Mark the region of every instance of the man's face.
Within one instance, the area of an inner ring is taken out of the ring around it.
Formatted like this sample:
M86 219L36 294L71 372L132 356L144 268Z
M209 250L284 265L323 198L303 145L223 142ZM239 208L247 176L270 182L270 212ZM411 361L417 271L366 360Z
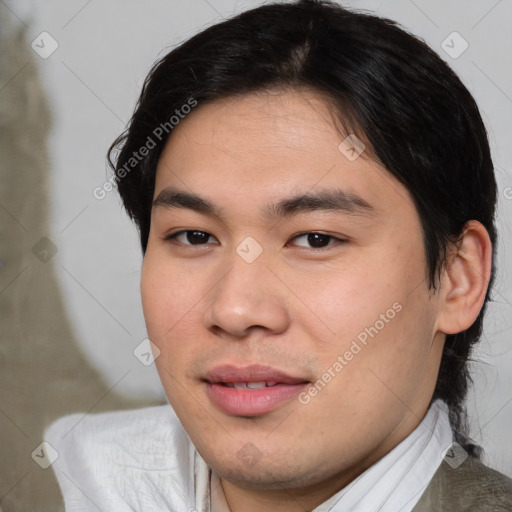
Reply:
M149 337L161 352L156 363L167 397L202 457L225 479L239 486L263 489L316 486L331 482L333 490L348 482L388 452L416 427L427 409L434 388L444 337L435 328L440 306L428 288L424 247L419 218L407 189L364 153L359 158L343 141L324 103L309 91L290 91L254 94L200 105L175 128L159 161L148 245L142 272L142 296ZM214 214L184 201L172 193L195 194L215 207Z

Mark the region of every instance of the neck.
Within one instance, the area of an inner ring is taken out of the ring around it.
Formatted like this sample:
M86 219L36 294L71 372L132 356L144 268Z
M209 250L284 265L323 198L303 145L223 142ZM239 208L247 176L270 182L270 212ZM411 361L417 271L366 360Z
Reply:
M231 512L261 512L261 510L271 510L275 512L303 512L312 510L324 502L347 485L367 468L358 468L346 472L342 475L337 475L327 482L323 481L318 484L296 488L286 488L284 483L281 489L265 490L241 487L234 484L225 479L221 479L221 484Z
M280 488L264 489L260 487L250 487L221 478L220 480L228 506L231 512L259 512L263 510L272 510L272 512L304 512L313 510L352 482L360 475L386 455L410 434L418 426L426 411L421 416L413 415L405 422L401 424L384 440L369 453L350 466L346 467L327 478L319 481L315 481L315 475L310 475L310 479L301 481L283 483Z

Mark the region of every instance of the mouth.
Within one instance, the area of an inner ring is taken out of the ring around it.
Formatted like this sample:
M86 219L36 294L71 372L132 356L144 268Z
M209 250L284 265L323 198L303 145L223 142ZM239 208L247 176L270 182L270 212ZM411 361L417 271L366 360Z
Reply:
M311 382L305 378L295 377L275 368L258 365L252 365L244 367L238 367L230 365L217 366L209 371L203 381L206 387L206 393L213 405L224 413L233 416L251 417L264 415L280 407L298 395Z
M231 388L238 389L261 389L267 387L271 387L275 386L280 383L274 381L258 381L254 382L239 382L235 383L231 382L219 382L218 384Z

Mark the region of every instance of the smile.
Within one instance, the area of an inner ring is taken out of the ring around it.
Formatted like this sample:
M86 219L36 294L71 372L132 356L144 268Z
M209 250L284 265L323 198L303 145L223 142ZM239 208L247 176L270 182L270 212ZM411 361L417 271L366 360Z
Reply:
M294 377L280 370L265 366L255 365L243 367L238 367L231 365L224 365L213 368L204 379L205 390L209 399L216 408L228 415L250 417L263 415L272 412L298 395L310 382L303 378Z

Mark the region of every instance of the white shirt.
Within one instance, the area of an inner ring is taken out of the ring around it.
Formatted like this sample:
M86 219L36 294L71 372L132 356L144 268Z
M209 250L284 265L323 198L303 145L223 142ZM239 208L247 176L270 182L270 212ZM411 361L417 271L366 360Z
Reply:
M224 512L229 511L218 477L198 454L169 404L157 407L89 415L77 414L58 419L45 433L45 440L57 451L58 456L53 465L65 502L66 512ZM418 501L452 443L452 433L448 418L448 408L444 402L436 400L418 427L402 442L350 484L316 508L312 512L410 512Z

